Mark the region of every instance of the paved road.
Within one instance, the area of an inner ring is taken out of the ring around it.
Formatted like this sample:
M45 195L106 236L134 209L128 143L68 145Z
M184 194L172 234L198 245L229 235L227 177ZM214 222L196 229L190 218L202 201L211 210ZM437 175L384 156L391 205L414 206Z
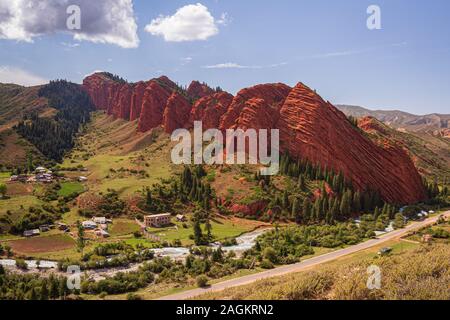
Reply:
M372 239L362 243L315 257L303 261L296 264L279 267L274 269L259 273L245 276L233 279L212 285L208 288L204 289L200 288L190 290L160 298L159 300L183 300L196 297L205 293L221 291L228 288L245 285L264 279L301 271L311 267L340 258L347 255L379 245L386 242L403 236L411 231L420 229L429 225L433 224L437 221L438 217L433 217L421 222L416 222L409 225L406 228L394 231L384 235L376 239ZM450 217L450 210L442 214L446 217Z

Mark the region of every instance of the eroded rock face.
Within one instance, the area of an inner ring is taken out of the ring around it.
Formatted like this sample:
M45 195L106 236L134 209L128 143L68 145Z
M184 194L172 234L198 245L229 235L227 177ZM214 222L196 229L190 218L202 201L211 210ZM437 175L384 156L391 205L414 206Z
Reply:
M162 125L164 111L167 102L169 98L172 93L168 88L164 87L159 83L155 81L151 81L150 85L145 89L141 111L138 126L138 130L141 132L145 132Z
M200 83L201 82L196 81L192 81L187 90L187 94L190 99L195 100L214 94L214 90L209 87L208 85Z
M279 83L277 84L263 84L241 90L236 96L224 116L221 118L220 129L224 130L230 128L234 128L238 126L240 122L244 122L246 121L240 117L245 117L249 110L247 108L247 113L242 114L248 100L255 99L259 99L264 100L265 105L277 111L289 93L291 88L284 84Z
M202 121L203 129L206 130L213 128L218 128L222 117L227 111L233 99L232 95L226 92L219 92L202 98L196 101L193 106L191 112L189 125L192 126L194 121Z
M143 82L138 82L134 87L132 96L131 100L130 121L133 121L139 119L140 117L143 101L145 90L149 83Z
M101 73L92 75L84 80L84 86L98 109L105 110L110 114L125 119L134 120L138 119L138 130L143 132L162 126L168 134L179 128L191 128L194 120L202 120L204 131L211 128L232 129L280 129L280 149L287 152L294 157L305 158L316 164L342 172L357 188L379 190L385 200L395 203L413 203L427 198L421 179L411 159L401 147L387 140L374 142L364 135L348 121L345 115L328 102L324 101L317 93L301 83L293 88L280 83L259 85L241 90L235 97L225 92L215 92L197 82L193 82L187 92L183 92L176 84L166 77L133 84L116 82ZM374 124L367 119L364 124L369 130Z
M280 119L278 124L282 149L289 152L293 156L306 158L325 167L332 168L336 171L342 171L345 176L353 182L354 186L360 189L370 188L374 190L379 190L385 200L395 203L412 203L427 198L419 175L412 161L403 149L386 141L382 144L376 144L359 132L347 119L345 115L329 103L325 101L313 91L300 82L290 93L280 111Z
M189 121L190 114L191 110L191 106L188 100L181 94L175 91L169 98L166 104L163 117L163 125L165 132L170 134L177 129L184 128Z

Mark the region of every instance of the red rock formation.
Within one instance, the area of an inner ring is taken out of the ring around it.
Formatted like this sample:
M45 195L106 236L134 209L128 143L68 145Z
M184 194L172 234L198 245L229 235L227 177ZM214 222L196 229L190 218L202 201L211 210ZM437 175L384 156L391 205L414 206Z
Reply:
M115 83L101 73L97 73L88 77L84 79L83 84L84 88L86 89L90 96L94 104L98 109L103 110L107 110L109 106L110 102L110 87Z
M188 97L195 100L214 94L214 90L209 87L209 86L205 84L201 84L200 82L196 81L192 81L187 90Z
M357 188L362 189L369 187L379 191L385 200L395 203L411 203L427 198L420 177L415 168L413 163L404 150L385 141L383 145L377 145L358 131L347 119L345 115L300 82L290 93L280 111L280 119L278 125L280 132L281 148L295 157L307 158L314 163L342 172Z
M225 114L233 99L232 95L226 92L220 92L201 98L195 102L191 112L189 127L195 121L202 121L203 129L206 130L219 127L221 117Z
M145 132L162 125L163 116L165 107L170 96L171 92L168 87L164 86L164 88L159 82L155 81L151 81L145 90L139 121L138 128L139 132Z
M264 84L241 90L234 99L228 110L222 118L221 120L220 127L223 130L234 127L241 121L245 121L245 119L238 119L240 118L248 100L257 98L264 100L264 104L269 107L278 110L280 106L288 95L291 88L284 84L279 83L277 84ZM246 110L251 112L249 109Z
M288 151L290 155L307 159L316 164L342 172L359 189L371 188L379 191L385 200L396 203L413 203L427 198L421 179L407 153L399 146L385 139L374 142L364 135L347 120L346 116L307 87L300 83L293 89L283 84L265 84L241 90L235 98L226 92L212 93L200 84L193 81L190 87L190 94L194 96L206 95L196 101L192 107L174 82L164 77L132 85L116 82L106 75L101 73L92 75L84 80L84 86L98 109L106 110L117 117L133 120L139 119L138 130L144 132L162 125L169 134L176 129L191 126L194 120L202 120L204 129L219 127L223 130L231 128L255 128L280 128L280 142L282 151ZM359 124L369 128L375 124L368 120Z
M178 129L183 128L188 123L190 115L191 106L187 99L181 94L175 91L169 98L166 105L164 112L163 119L163 126L166 132L170 134L174 131Z
M143 101L145 90L148 85L148 83L144 82L140 82L136 84L135 84L131 100L130 121L133 121L139 119L143 102Z
M237 214L242 214L246 216L251 216L260 215L266 210L267 206L267 202L265 201L259 201L249 204L234 204L229 207L229 209L232 213Z

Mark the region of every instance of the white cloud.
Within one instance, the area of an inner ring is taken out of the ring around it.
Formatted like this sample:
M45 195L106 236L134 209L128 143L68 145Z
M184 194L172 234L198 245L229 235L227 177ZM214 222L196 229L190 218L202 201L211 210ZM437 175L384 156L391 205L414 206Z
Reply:
M213 65L204 66L201 68L210 69L259 69L274 68L284 66L288 64L286 62L268 65L261 66L259 65L241 65L236 63L228 62L229 63L224 63Z
M117 45L124 48L136 48L139 44L139 39L137 35L137 27L132 0L73 0L69 1L65 0L41 0L37 1L23 0L0 0L0 39L6 39L33 42L33 38L59 32L72 34L74 39L80 41L84 40L99 43L105 43ZM81 30L68 30L67 25L67 20L71 15L66 12L69 5L76 5L80 7L81 13Z
M70 49L79 47L80 45L80 43L71 43L61 42L61 45Z
M145 30L153 35L164 37L165 41L172 42L194 41L199 40L205 40L219 33L218 24L224 24L226 16L222 16L219 20L216 21L209 11L207 7L199 3L188 5L178 9L174 15L170 16L163 16L161 15L145 27Z
M33 86L48 83L48 80L41 77L33 74L25 70L19 68L8 66L0 66L0 83L11 83L18 84L24 86Z

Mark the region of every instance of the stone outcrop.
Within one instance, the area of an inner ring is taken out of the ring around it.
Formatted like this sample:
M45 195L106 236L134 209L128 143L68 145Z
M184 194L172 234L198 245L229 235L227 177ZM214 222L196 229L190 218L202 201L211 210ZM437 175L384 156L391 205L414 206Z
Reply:
M207 86L194 81L185 92L165 76L145 82L130 84L113 80L105 74L99 73L84 79L84 86L98 109L103 110L116 117L134 121L138 119L138 130L144 132L162 126L168 134L179 128L191 128L194 120L202 120L204 130L212 128L228 129L233 128L252 129L280 129L280 149L294 157L304 158L336 172L341 171L357 188L378 190L385 200L395 203L412 203L425 199L426 195L421 179L411 159L402 147L386 139L381 141L373 141L367 137L347 119L345 115L328 102L324 101L317 93L301 83L292 88L284 84L264 84L241 90L235 97L225 92L216 92ZM365 126L374 126L368 120Z

